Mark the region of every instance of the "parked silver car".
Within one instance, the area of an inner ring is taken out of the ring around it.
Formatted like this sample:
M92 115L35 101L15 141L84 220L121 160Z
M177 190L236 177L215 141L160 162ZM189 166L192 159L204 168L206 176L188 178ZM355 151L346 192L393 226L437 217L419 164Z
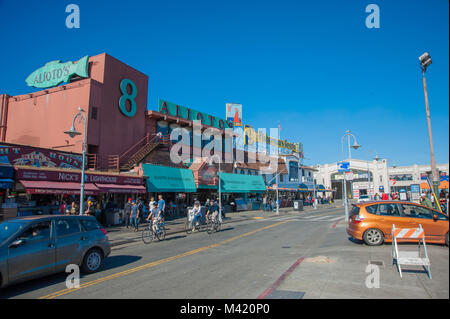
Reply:
M60 272L64 272L67 265L74 264L80 266L83 272L91 273L100 269L104 258L110 254L111 248L106 232L94 217L85 216L44 215L46 216L33 216L14 219L0 223L0 288L16 283Z

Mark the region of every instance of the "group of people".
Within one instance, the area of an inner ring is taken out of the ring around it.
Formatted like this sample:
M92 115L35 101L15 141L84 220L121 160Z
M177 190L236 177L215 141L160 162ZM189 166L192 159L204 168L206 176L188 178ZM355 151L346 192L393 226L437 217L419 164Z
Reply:
M274 199L268 196L264 196L263 199L262 205L263 207L263 211L273 211L276 207L276 199Z
M212 220L216 221L216 222L222 218L219 217L224 217L223 214L223 210L220 216L219 213L219 209L220 211L218 200L213 200L207 199L204 206L205 206L206 214L205 216L207 220L211 214L211 216ZM192 216L193 214L192 223L192 230L193 232L197 230L200 224L203 220L203 215L200 201L196 200L194 202L194 206L192 209Z
M123 223L125 224L126 228L130 228L134 230L138 232L140 220L144 217L145 205L143 199L133 200L129 197L128 200L124 207ZM165 200L164 200L162 195L158 195L158 201L155 201L154 197L152 197L148 205L148 211L149 213L146 219L149 222L153 222L156 227L157 227L163 219L166 206Z
M374 200L400 200L400 196L399 192L394 192L389 194L387 193L382 193L381 195L378 193L377 192L374 196ZM408 197L407 193L406 196L407 197ZM408 200L408 199L409 198L405 199Z
M59 205L59 210L62 215L79 215L80 211L79 204L74 200L70 202L63 200L60 206ZM83 215L94 216L95 216L95 202L93 198L92 197L88 197L87 201L84 202L84 209Z

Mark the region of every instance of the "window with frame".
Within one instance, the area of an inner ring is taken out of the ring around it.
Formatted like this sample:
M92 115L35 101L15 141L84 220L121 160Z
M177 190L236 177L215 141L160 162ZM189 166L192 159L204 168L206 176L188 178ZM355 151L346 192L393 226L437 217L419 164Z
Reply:
M93 220L82 219L81 222L81 223L83 227L86 231L99 230L100 228L99 223L98 225L97 221Z
M377 214L377 206L379 205L373 205L369 206L366 206L365 208L368 213L373 214L375 214L373 215Z
M378 207L378 214L382 216L401 217L400 212L396 204L392 204L386 203L388 204L379 204Z
M291 161L289 164L289 178L290 180L294 180L298 179L298 163L294 161Z
M49 240L51 236L51 222L49 221L44 221L46 222L41 222L33 225L24 231L17 239L21 240L25 240L25 243L31 242L35 242L43 240Z
M56 220L55 223L57 237L60 237L73 234L81 232L80 231L80 226L78 221L74 219L62 219L60 220Z

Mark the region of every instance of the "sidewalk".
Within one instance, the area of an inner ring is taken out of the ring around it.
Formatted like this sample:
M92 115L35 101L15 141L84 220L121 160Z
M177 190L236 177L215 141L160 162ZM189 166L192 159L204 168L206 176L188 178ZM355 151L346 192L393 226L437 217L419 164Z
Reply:
M242 221L256 219L266 219L289 215L297 213L300 214L306 212L314 211L313 206L306 206L303 211L294 211L292 207L284 208L279 209L279 215L276 215L276 211L269 212L260 210L233 212L226 213L226 217L223 221L223 224L227 224ZM135 232L123 226L114 226L106 228L108 233L108 237L112 247L126 244L134 242L141 241L141 231L146 225L145 223L141 223L138 232ZM171 235L179 233L185 233L185 226L186 216L172 220L166 221L166 235ZM318 205L317 212L326 209L343 207L341 203L336 202L331 204Z

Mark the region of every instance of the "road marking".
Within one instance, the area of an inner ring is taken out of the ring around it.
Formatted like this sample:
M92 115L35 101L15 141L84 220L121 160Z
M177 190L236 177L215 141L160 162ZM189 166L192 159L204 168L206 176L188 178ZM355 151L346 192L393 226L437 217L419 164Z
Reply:
M317 217L319 218L314 219L314 221L316 221L324 219L331 217L332 216L326 215L328 216Z
M340 216L335 218L330 219L330 221L337 221L337 220L345 218L344 216Z
M264 299L274 291L294 270L305 258L301 257L286 271L267 289L259 296L258 295L257 299Z
M79 288L66 289L55 292L38 298L39 299L52 299L75 291L104 282L110 280L123 276L134 273L141 270L148 269L167 262L179 259L185 257L193 255L209 249L217 247L231 242L251 235L261 231L275 227L289 222L289 220L288 220L266 226L252 231L247 233L236 236L218 243L206 246L193 250L177 255L163 259L140 266L123 271L118 273L113 274L81 284Z

